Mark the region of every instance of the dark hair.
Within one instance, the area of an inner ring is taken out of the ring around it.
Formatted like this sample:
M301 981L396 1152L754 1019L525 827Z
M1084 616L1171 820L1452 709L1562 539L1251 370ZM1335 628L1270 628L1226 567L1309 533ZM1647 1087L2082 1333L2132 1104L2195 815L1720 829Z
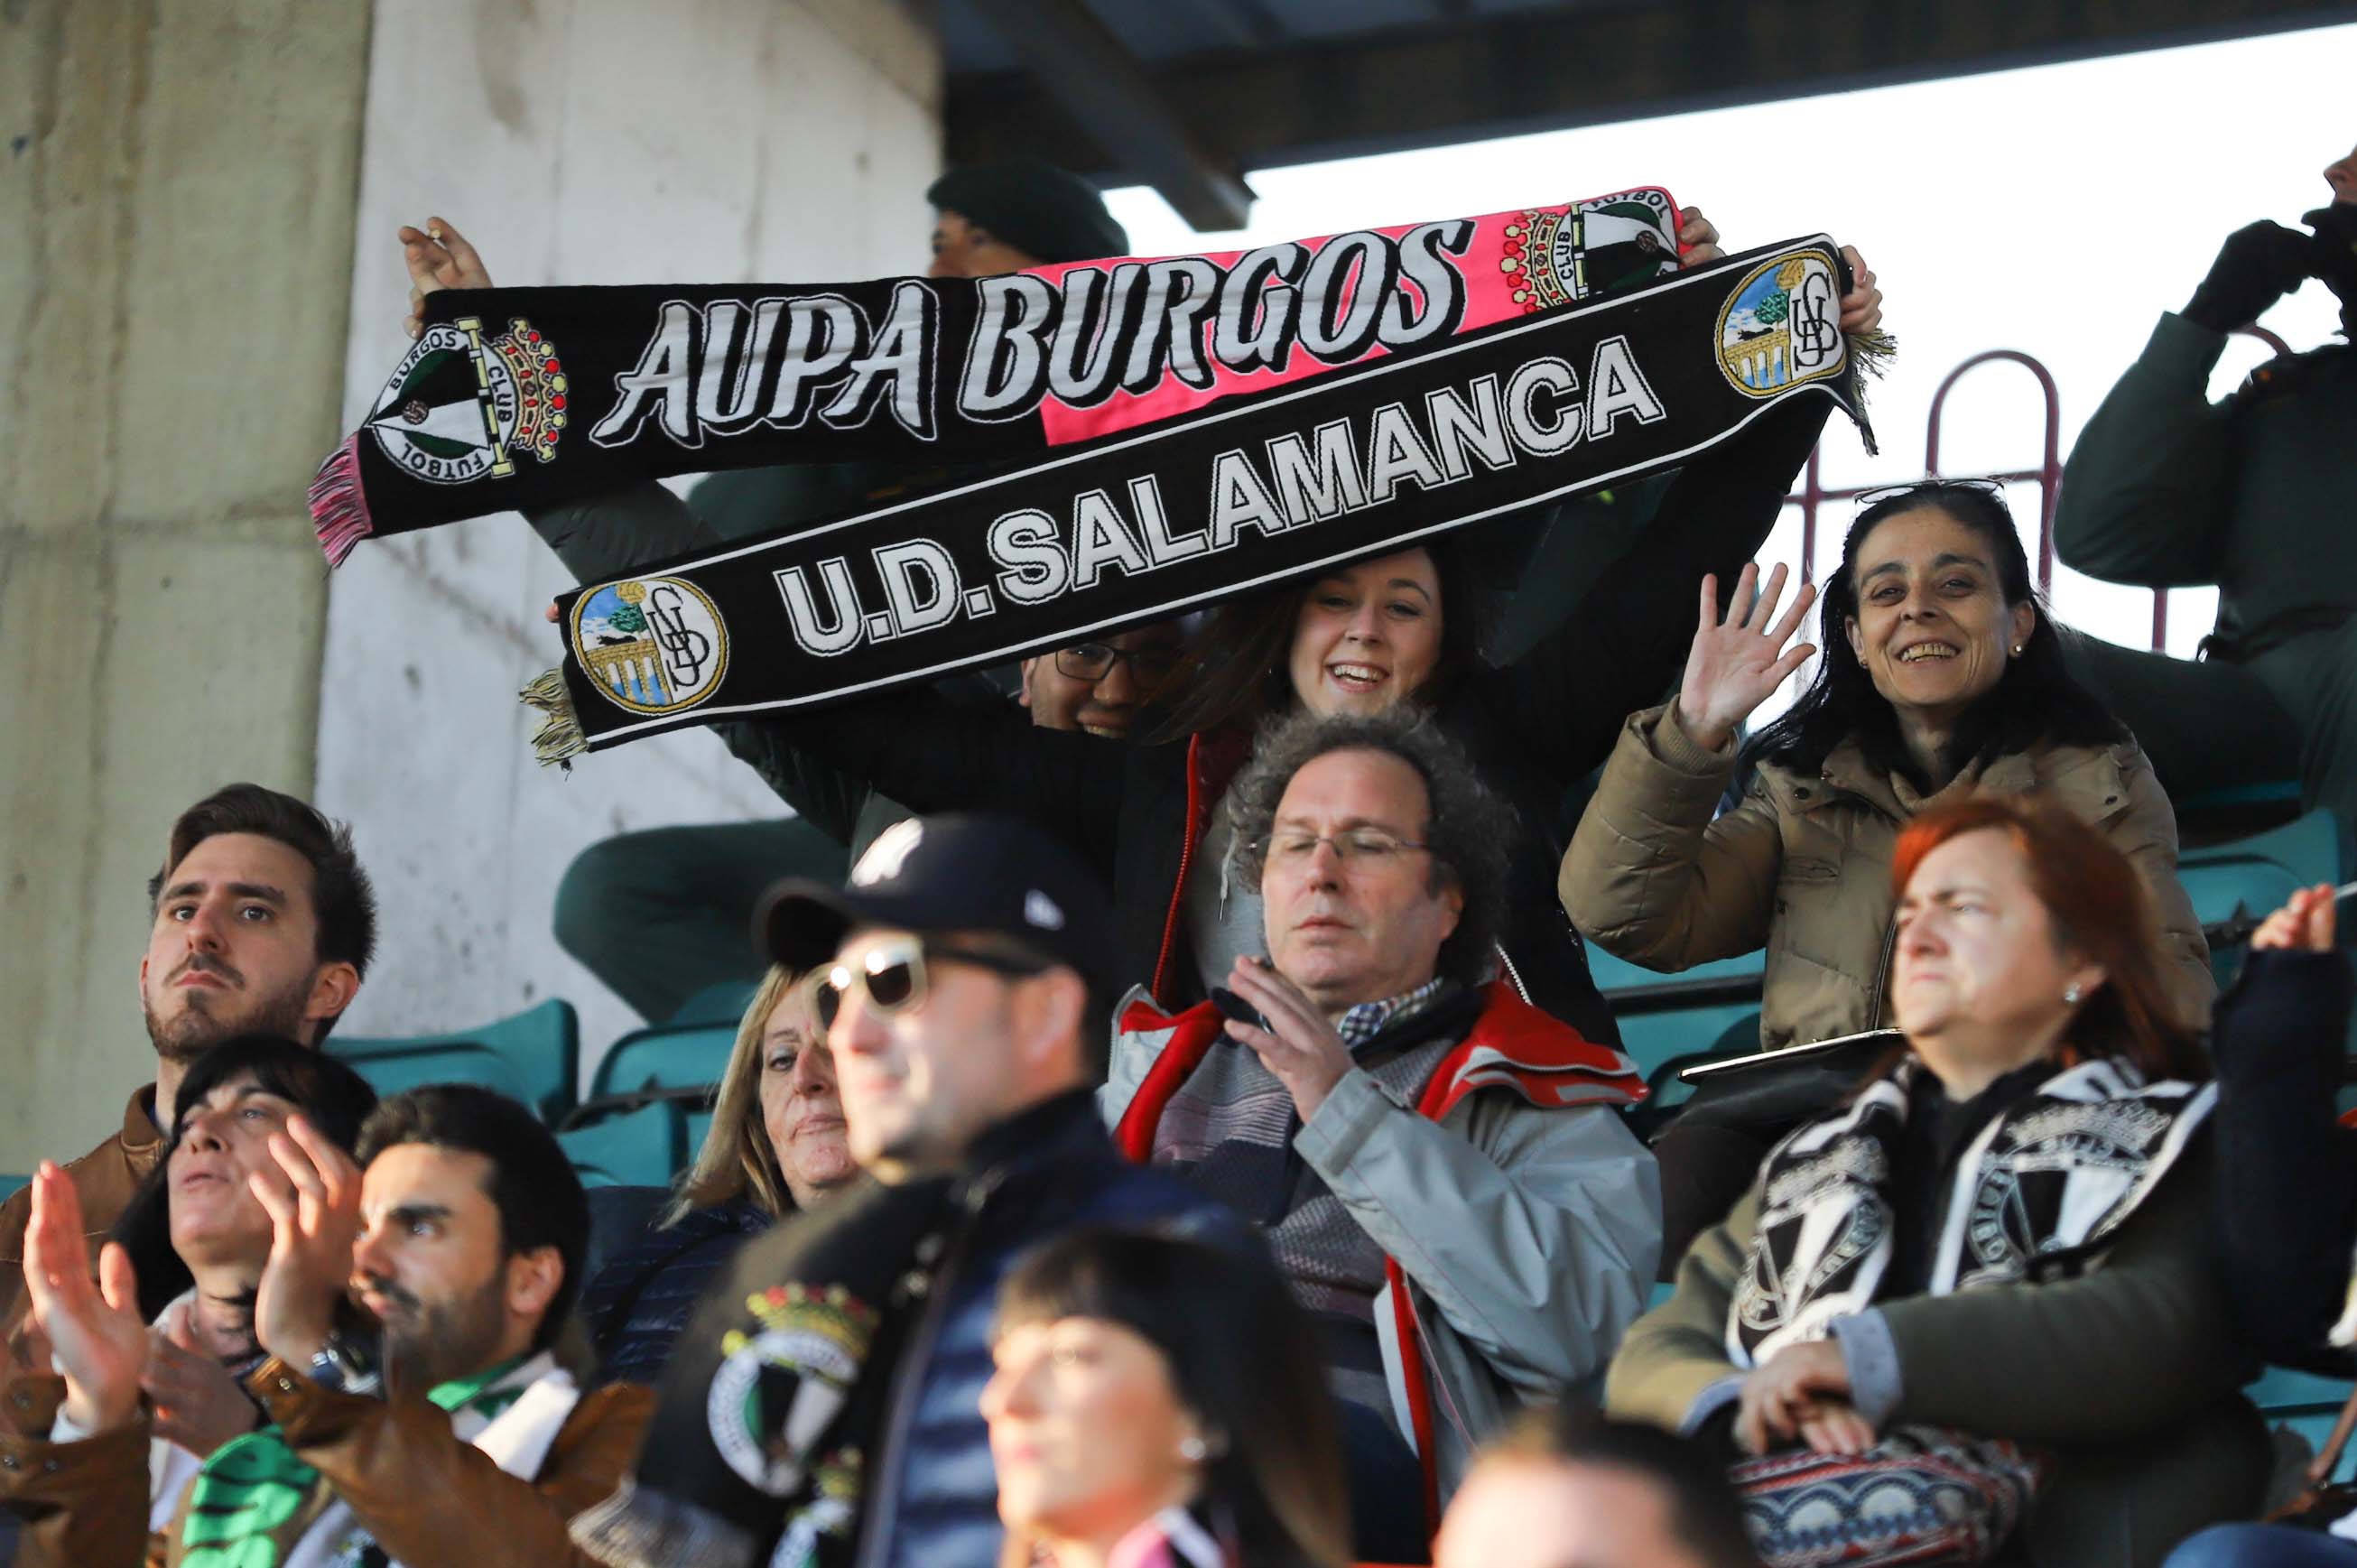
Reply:
M1200 1423L1209 1449L1196 1508L1215 1532L1228 1537L1236 1560L1258 1568L1336 1568L1349 1561L1348 1507L1339 1433L1316 1331L1282 1276L1259 1251L1230 1250L1164 1231L1084 1229L1060 1235L1026 1255L1002 1285L993 1338L1007 1326L1080 1316L1121 1325L1148 1340L1165 1358L1178 1399Z
M1319 581L1359 563L1348 563L1269 591L1228 600L1212 614L1189 646L1189 669L1176 671L1162 689L1182 693L1147 739L1162 743L1230 727L1252 727L1297 706L1289 670L1290 650L1304 607ZM1491 603L1468 550L1454 539L1440 538L1405 547L1424 550L1432 561L1440 588L1441 642L1434 669L1410 699L1429 705L1442 699L1460 677L1482 665L1493 618Z
M171 826L165 862L147 885L152 912L171 873L203 840L221 834L246 833L273 839L299 854L313 870L311 898L315 918L315 958L318 962L348 962L364 978L375 946L376 918L374 897L369 876L358 862L348 825L334 823L305 801L251 782L228 785L185 811ZM333 1016L320 1021L318 1036L323 1039L337 1020Z
M1463 748L1424 713L1397 704L1377 714L1322 716L1305 712L1272 722L1258 736L1250 760L1233 783L1231 805L1239 870L1256 886L1264 870L1267 840L1287 786L1303 767L1331 752L1364 749L1396 757L1416 772L1427 794L1428 812L1424 835L1431 858L1433 887L1455 886L1464 904L1457 926L1440 946L1436 971L1469 986L1483 984L1495 971L1495 950L1504 926L1509 852L1521 842L1514 808L1483 783Z
M500 1216L503 1253L509 1258L553 1246L562 1258L563 1279L533 1337L533 1349L546 1349L558 1339L579 1292L589 1229L587 1203L581 1183L554 1135L526 1106L478 1085L449 1083L418 1088L385 1101L361 1129L358 1155L364 1165L388 1148L412 1144L480 1155L492 1165L487 1190Z
M2049 915L2056 944L2104 968L2107 979L2080 1007L2060 1047L2064 1065L2089 1056L2126 1058L2149 1077L2203 1081L2212 1074L2194 1021L2175 1016L2162 977L2162 936L2151 895L2133 863L2100 831L2051 802L1977 795L1939 806L1915 818L1897 840L1892 866L1892 894L1900 897L1922 860L1936 847L1972 832L1990 830L2005 832L2024 858L2031 887Z
M162 1159L136 1190L111 1233L129 1252L136 1272L140 1314L150 1321L193 1283L190 1273L172 1244L169 1219L169 1164L186 1131L189 1112L222 1084L249 1074L262 1090L291 1103L331 1143L349 1153L356 1147L361 1125L378 1103L375 1090L350 1066L310 1047L274 1035L248 1034L223 1040L192 1061L180 1082L172 1126Z
M1846 624L1858 615L1857 555L1868 535L1886 520L1923 510L1940 510L1981 538L1990 550L2006 605L2032 604L2037 612L2021 656L2007 660L1998 684L1975 703L1958 728L1948 761L1958 769L1974 760L2024 751L2041 742L2094 746L2116 744L2127 737L2120 722L2069 673L2056 625L2033 585L2019 535L2000 489L1990 484L1930 479L1883 493L1857 514L1845 538L1840 568L1826 580L1821 598L1818 671L1792 707L1751 739L1745 748L1746 763L1765 759L1813 775L1844 741L1856 741L1877 768L1906 774L1926 789L1940 782L1918 778L1890 704L1875 688L1870 674L1850 652Z
M1706 1568L1756 1568L1759 1560L1748 1530L1742 1503L1720 1460L1701 1444L1648 1424L1605 1418L1582 1406L1564 1404L1529 1410L1488 1454L1496 1456L1630 1472L1661 1487L1669 1504L1670 1527L1678 1541Z

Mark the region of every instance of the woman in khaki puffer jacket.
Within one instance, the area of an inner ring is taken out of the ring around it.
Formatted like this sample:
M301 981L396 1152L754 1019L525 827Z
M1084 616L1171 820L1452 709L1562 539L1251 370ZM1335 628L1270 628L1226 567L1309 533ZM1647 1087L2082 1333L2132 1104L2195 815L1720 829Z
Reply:
M1721 625L1713 580L1703 584L1702 618L1677 699L1629 720L1560 870L1565 909L1587 939L1630 961L1669 972L1767 946L1760 1039L1767 1048L1879 1026L1892 904L1888 875L1898 833L1926 807L1977 790L2046 796L2098 827L2129 857L2152 891L2163 928L2169 999L2183 1023L2202 1025L2215 993L2205 941L2176 873L2175 812L2135 740L2066 672L2058 633L2038 602L2014 522L1994 488L1932 480L1888 495L1859 513L1824 596L1824 658L1803 699L1749 744L1758 776L1739 807L1714 822L1713 810L1736 770L1735 728L1816 650L1805 643L1785 650L1814 595L1806 586L1780 618L1782 566L1753 602L1757 568L1747 567ZM1663 1138L1665 1202L1676 1222L1683 1203L1671 1154ZM1714 1182L1697 1202L1695 1224L1714 1223L1726 1208ZM1727 1152L1727 1169L1749 1174L1765 1143ZM1674 1222L1664 1241L1666 1269L1691 1230Z

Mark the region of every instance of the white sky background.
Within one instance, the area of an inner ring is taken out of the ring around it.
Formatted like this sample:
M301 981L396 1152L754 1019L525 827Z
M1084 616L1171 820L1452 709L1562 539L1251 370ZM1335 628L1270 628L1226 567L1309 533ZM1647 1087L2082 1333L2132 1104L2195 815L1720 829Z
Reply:
M1859 248L1878 275L1900 356L1868 396L1882 454L1868 457L1849 423L1836 415L1822 446L1824 484L1835 488L1921 478L1930 401L1947 371L1984 349L2016 348L2043 361L2060 386L2062 454L2164 312L2184 304L2229 231L2261 217L2289 224L2330 196L2319 171L2357 142L2357 27L2340 27L1254 173L1254 224L1244 231L1199 235L1143 187L1107 193L1138 254L1181 253L1550 203L1654 183L1713 218L1731 252L1821 230ZM1998 363L1975 370L1947 400L1941 466L1950 475L2037 467L2042 448L2042 397L2025 369ZM2093 581L2057 564L2053 607L2061 620L2132 647L2150 645L2151 594ZM2322 343L2337 328L2337 302L2313 281L2262 319L2297 350ZM2170 594L2168 648L2187 656L2215 618L2213 590ZM1818 570L1834 564L1855 503L1835 502L1820 510ZM2268 352L2254 339L2233 340L2212 387L2221 396ZM1788 509L1761 558L1796 563L1801 535L1798 509ZM2038 488L2012 486L2009 499L2035 562Z

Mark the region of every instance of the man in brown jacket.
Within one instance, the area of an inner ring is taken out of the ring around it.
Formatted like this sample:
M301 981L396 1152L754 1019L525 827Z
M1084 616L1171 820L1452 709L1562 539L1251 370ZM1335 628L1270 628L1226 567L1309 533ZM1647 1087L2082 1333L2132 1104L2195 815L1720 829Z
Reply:
M253 1180L276 1231L254 1305L254 1331L264 1359L242 1380L266 1424L216 1449L172 1497L162 1495L139 1384L149 1349L127 1255L110 1243L94 1283L83 1267L72 1185L54 1165L38 1174L27 1274L36 1319L55 1347L64 1385L50 1431L35 1436L0 1427L0 1495L27 1521L17 1568L127 1568L201 1561L260 1564L398 1562L413 1568L580 1563L566 1537L567 1520L611 1492L636 1451L652 1395L621 1383L585 1393L559 1357L588 1235L587 1202L554 1137L523 1106L476 1087L441 1084L386 1101L362 1128L359 1166L297 1116L271 1145L280 1174Z
M66 1167L76 1187L91 1259L139 1185L161 1157L181 1075L188 1064L220 1040L258 1031L317 1045L356 994L374 945L375 912L370 884L354 854L350 832L297 799L246 782L225 787L183 812L172 826L163 864L150 882L152 929L139 969L143 1011L157 1060L156 1079L130 1095L121 1130ZM24 1317L21 1264L33 1194L28 1187L0 1205L0 1339L14 1334Z

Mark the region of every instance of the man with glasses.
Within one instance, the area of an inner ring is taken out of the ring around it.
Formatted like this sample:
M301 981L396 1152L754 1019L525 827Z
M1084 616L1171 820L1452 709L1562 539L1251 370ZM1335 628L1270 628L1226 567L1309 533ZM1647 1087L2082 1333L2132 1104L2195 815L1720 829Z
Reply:
M1181 1175L1258 1221L1301 1299L1325 1329L1330 1382L1345 1402L1362 1556L1405 1561L1366 1539L1368 1496L1405 1498L1415 1540L1463 1472L1473 1450L1530 1398L1594 1402L1612 1348L1646 1302L1660 1237L1655 1164L1616 1113L1645 1092L1629 1060L1530 1005L1499 971L1497 946L1512 810L1478 780L1463 753L1437 729L1396 708L1375 717L1302 715L1265 738L1235 787L1239 874L1259 881L1267 954L1241 956L1211 1001L1173 1018L1135 999L1123 1012L1103 1104L1124 1153Z
M1104 738L1127 739L1142 704L1155 697L1178 671L1186 649L1178 622L1162 622L1023 660L1021 701L1039 727L1082 731Z
M778 963L818 970L817 1007L834 1056L852 1152L870 1177L748 1248L729 1283L708 1296L699 1325L748 1293L880 1278L902 1283L875 1305L887 1319L874 1343L902 1348L860 1368L845 1422L857 1422L874 1387L885 1391L872 1430L859 1441L826 1440L856 1450L857 1502L829 1514L791 1486L771 1486L777 1503L757 1526L726 1471L709 1466L704 1483L679 1479L684 1467L651 1440L630 1492L662 1494L630 1504L613 1539L645 1541L683 1512L731 1516L762 1562L777 1535L853 1514L857 1563L922 1568L966 1568L999 1561L1002 1533L980 1393L992 1370L990 1328L999 1281L1021 1251L1055 1234L1083 1225L1157 1225L1246 1250L1261 1244L1233 1212L1185 1183L1123 1161L1110 1144L1091 1093L1103 1078L1114 977L1111 908L1090 869L1055 838L1012 818L946 816L899 822L877 838L840 888L802 879L779 886L759 922ZM726 1379L689 1345L666 1380L662 1411L684 1412L679 1428L692 1446L706 1425L711 1390ZM930 1187L947 1184L939 1230L883 1268L873 1256ZM774 1401L786 1430L756 1434L748 1450L778 1455L799 1428ZM613 1561L669 1560L642 1551Z

